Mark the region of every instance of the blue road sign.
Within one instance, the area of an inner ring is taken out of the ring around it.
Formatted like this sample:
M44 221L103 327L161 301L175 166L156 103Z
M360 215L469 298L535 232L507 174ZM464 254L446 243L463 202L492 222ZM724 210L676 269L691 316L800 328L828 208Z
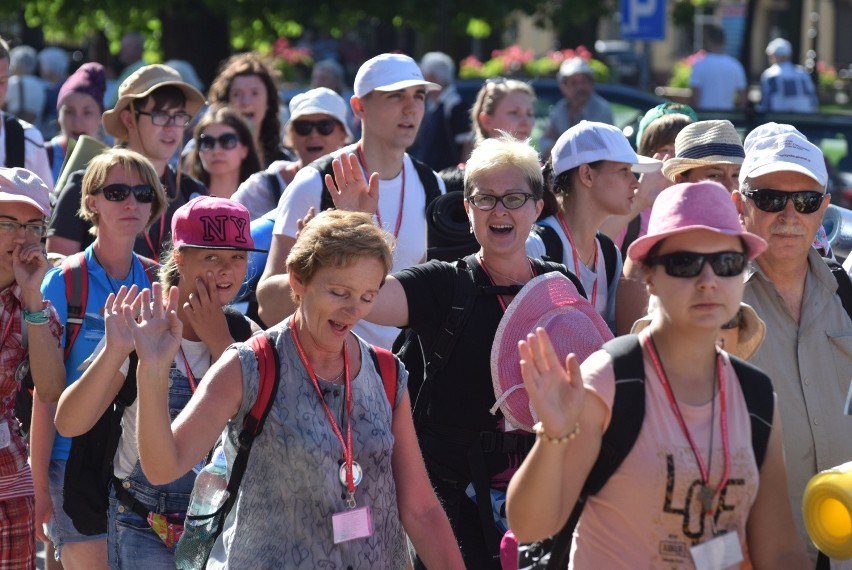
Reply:
M621 35L624 40L663 40L665 36L666 10L666 0L621 0Z

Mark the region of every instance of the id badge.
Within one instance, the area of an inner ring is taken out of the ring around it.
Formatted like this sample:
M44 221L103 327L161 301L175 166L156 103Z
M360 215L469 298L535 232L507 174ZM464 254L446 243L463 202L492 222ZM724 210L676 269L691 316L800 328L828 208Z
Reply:
M9 427L8 423L3 419L0 423L0 449L6 448L10 445L11 441L11 436Z
M369 505L358 508L337 513L332 516L334 545L353 540L372 536L373 531L371 514Z
M725 532L706 542L693 546L690 550L696 570L723 570L736 565L743 561L743 555L737 532Z

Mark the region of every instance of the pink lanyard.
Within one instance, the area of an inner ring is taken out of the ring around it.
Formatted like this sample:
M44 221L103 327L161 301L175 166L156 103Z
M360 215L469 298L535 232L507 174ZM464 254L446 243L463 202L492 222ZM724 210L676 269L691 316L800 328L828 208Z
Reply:
M192 393L194 394L197 388L197 384L196 379L192 371L182 346L180 348L180 354L183 360L185 366L187 379L189 381Z
M650 356L673 411L677 419L683 433L687 439L697 462L701 474L703 486L714 491L710 503L715 502L728 481L730 473L730 457L726 409L725 386L722 369L722 360L721 355L717 353L717 380L719 385L720 407L720 425L722 434L724 463L722 477L719 484L714 490L709 487L709 479L710 475L680 411L667 378L660 359L654 345L653 341L649 335L643 344ZM707 515L712 516L713 512L712 507L704 505ZM708 452L708 458L712 453L712 448Z
M562 228L571 247L572 253L572 259L576 276L582 280L580 266L581 266L579 258L572 234L563 216L562 212L557 212L557 218ZM598 256L598 252L597 243L595 243L593 266L594 266L596 275L594 284L592 288L590 301L593 307L596 305L596 301L598 286L597 268Z
M405 162L403 158L401 174L402 177L400 203L395 228L393 233L395 240L398 236L400 231L403 214L403 209L405 194L405 185L406 181L405 174ZM357 148L358 157L366 180L369 183L370 174L368 170L361 145L359 144ZM376 214L379 226L384 228L381 215L377 203L377 209Z
M485 263L484 259L481 255L477 257L479 262L489 279L492 285L497 286L493 279ZM497 295L497 299L504 313L506 312L507 306L501 295ZM528 262L530 266L531 275L535 276L536 274L535 268L532 262L528 256Z
M297 352L310 378L332 428L334 434L342 446L346 471L346 480L350 498L354 496L355 486L353 471L353 450L351 420L352 400L352 395L349 362L345 341L342 349L344 361L344 367L347 426L347 433L345 442L340 428L324 399L316 376L300 343L295 323L295 316L290 320L290 327Z

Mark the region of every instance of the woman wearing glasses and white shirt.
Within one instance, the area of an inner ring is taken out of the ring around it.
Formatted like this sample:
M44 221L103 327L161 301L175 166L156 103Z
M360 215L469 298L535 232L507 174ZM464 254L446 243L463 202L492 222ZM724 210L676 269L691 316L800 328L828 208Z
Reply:
M631 339L639 345L644 365L645 412L641 429L627 456L598 493L588 497L573 538L570 568L768 568L811 568L795 527L787 495L780 422L768 378L751 378L753 385L761 385L764 399L772 398L774 408L762 462L758 463L752 440L750 409L729 355L715 346L720 327L738 311L744 288L742 275L748 262L765 250L767 242L743 229L727 190L714 181L673 185L658 197L651 216L647 235L635 241L628 250L628 257L641 265L648 290L660 299L650 327ZM563 362L554 353L546 333L540 329L521 343L521 368L532 405L540 419L537 442L509 486L507 509L511 527L521 542L549 537L563 527L601 450L604 434L609 435L616 384L613 359L605 350L593 354L580 365L572 355Z
M137 236L158 219L166 204L164 191L152 164L140 154L128 149L109 149L91 160L83 178L80 213L96 232L95 241L80 254L84 257L88 288L86 306L82 308L82 323L65 358L64 383L68 387L80 377L79 365L92 353L105 332L102 308L109 294L118 292L122 286L150 287L151 281L143 264L133 250ZM71 440L57 435L53 421L56 405L42 404L35 398L31 439L31 461L36 493L36 532L39 539L52 541L65 568L89 570L107 567L106 534L84 535L78 532L63 508L64 476ZM67 323L68 314L64 268L53 268L46 274L42 287L43 295L56 309L61 322ZM57 350L55 346L31 346L31 358L39 358L39 351ZM73 329L66 326L62 347L69 344ZM47 537L42 528L42 523L47 523Z
M464 205L474 234L481 247L479 252L453 264L435 260L389 275L366 319L381 325L412 328L420 337L428 361L432 348L452 310L456 289L466 286L477 291L464 326L454 334L458 339L439 374L421 388L422 380L409 376L409 390L415 402L415 425L428 472L457 537L467 567L480 569L501 568L492 553L498 551L500 534L494 522L485 528L476 505L465 492L474 479L468 453L478 444L481 432L493 432L496 438L512 438L500 412L493 416L490 410L495 403L490 364L493 338L507 306L532 277L556 270L568 275L580 291L579 282L562 266L527 257L523 244L542 207L543 182L537 153L530 145L507 136L484 140L474 150L465 168ZM378 176L372 175L368 193L360 192L366 184L355 156L348 163L338 160L335 171L341 195L335 197L338 209L374 211L378 188ZM523 456L520 446L514 454L498 449L488 455L487 487L503 489Z
M207 187L209 195L224 198L231 198L240 184L253 174L262 170L249 125L236 110L226 106L209 108L196 126L194 132L194 144L186 159L186 165L191 175L200 181Z

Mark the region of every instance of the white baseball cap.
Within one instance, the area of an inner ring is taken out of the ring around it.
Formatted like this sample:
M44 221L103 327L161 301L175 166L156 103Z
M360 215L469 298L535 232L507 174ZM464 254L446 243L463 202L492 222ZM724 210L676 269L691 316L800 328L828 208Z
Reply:
M790 57L792 54L792 45L788 40L781 38L776 38L769 43L766 48L766 52L767 56L786 57Z
M394 91L417 85L424 85L427 91L439 90L441 87L437 84L425 80L417 63L408 55L384 53L374 57L362 64L356 75L354 83L354 92L357 97L362 97L374 90L387 92Z
M823 152L816 146L808 141L801 133L788 131L773 135L754 139L750 141L746 149L746 156L741 169L739 177L740 184L751 178L755 178L768 174L778 172L798 172L811 178L822 187L826 186L828 178Z
M289 104L290 115L288 123L306 115L319 114L329 115L341 123L350 139L354 138L347 124L347 106L343 98L333 90L323 87L318 87L297 95L292 98Z
M624 135L618 128L608 124L584 120L564 132L556 142L551 152L554 174L558 175L581 165L603 160L633 164L632 169L635 172L650 172L658 170L662 167L662 161L647 157L637 155Z
M593 75L593 71L586 61L580 57L575 57L565 60L561 63L558 74L560 79L572 76L576 74L582 73L590 75Z

